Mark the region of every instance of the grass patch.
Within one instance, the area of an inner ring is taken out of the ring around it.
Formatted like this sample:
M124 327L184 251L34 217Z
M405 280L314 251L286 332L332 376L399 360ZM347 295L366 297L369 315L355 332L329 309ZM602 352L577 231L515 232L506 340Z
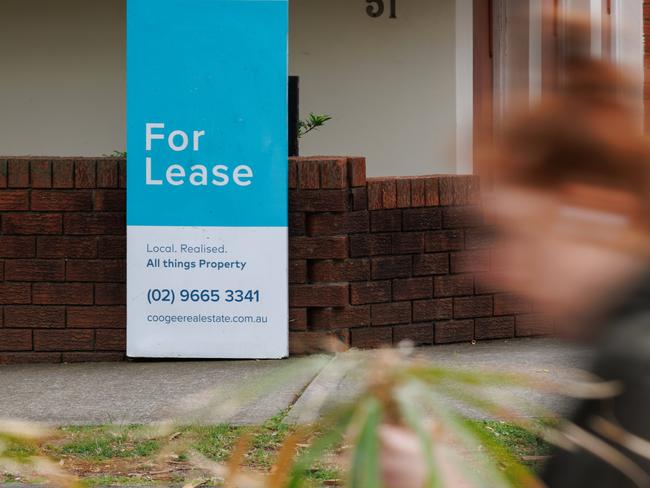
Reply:
M169 439L151 438L151 432L146 426L134 425L121 427L113 426L62 427L58 430L59 438L39 448L18 444L9 446L11 453L21 457L44 454L61 461L64 467L81 477L88 487L126 485L182 484L186 480L200 476L188 462L187 449L195 450L213 461L225 461L242 435L246 433L251 435L250 448L244 462L247 467L259 472L267 472L272 465L283 441L295 430L284 422L284 412L258 427L244 427L223 425L209 426L186 426L172 436L182 447L172 452L164 451ZM539 470L543 464L544 458L550 454L551 448L547 443L521 428L505 422L486 420L473 422L533 470ZM342 475L336 466L320 462L307 474L315 486L323 486L325 481L341 479ZM11 482L17 479L7 476L3 477L0 471L0 481Z
M517 458L521 460L523 464L535 471L540 471L544 464L544 458L550 456L552 452L552 446L548 443L534 434L522 428L506 422L493 420L475 421L479 427L483 429L492 437L498 441L512 453Z
M81 459L99 461L121 458L146 457L151 456L158 452L161 446L159 440L147 438L145 426L132 425L125 427L104 426L100 427L65 427L59 430L64 440L60 445L52 445L50 453L56 457L67 456L77 457Z

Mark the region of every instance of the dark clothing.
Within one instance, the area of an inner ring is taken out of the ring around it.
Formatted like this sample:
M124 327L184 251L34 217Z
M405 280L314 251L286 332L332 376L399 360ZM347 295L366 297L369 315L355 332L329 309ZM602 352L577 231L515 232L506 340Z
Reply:
M625 299L607 315L598 344L596 359L592 370L600 379L620 381L624 392L615 398L602 401L589 401L583 402L572 419L577 425L590 431L590 423L593 416L605 418L627 431L650 442L650 271L631 292L625 295ZM560 451L549 461L542 478L550 488L581 488L624 488L638 486L611 465L581 449L575 453ZM643 487L650 486L650 460L630 452L621 446L608 441L642 469L648 475Z

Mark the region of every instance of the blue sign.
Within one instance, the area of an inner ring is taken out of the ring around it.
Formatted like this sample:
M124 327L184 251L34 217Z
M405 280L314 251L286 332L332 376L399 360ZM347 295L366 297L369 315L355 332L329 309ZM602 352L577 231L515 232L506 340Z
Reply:
M127 352L132 357L279 358L288 354L287 201L288 192L287 133L287 61L288 7L287 0L127 0L127 84L128 88L127 201L128 266L127 277Z
M286 0L128 0L128 188L129 194L128 225L191 226L287 226L287 46L288 18Z

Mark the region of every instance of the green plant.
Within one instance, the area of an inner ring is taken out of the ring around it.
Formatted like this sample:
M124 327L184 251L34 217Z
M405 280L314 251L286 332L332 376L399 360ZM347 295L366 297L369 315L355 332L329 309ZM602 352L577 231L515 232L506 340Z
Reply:
M124 159L128 156L126 151L121 151L115 150L112 153L108 154L104 154L103 157Z
M592 448L593 440L586 431L534 405L528 405L511 396L494 396L494 387L553 392L578 397L607 398L618 393L618 385L611 383L546 383L522 374L445 368L411 357L406 349L382 352L372 355L352 351L338 357L341 370L368 372L366 386L351 402L334 408L317 424L298 428L284 439L269 477L261 477L242 468L242 462L250 446L250 438L243 438L226 465L211 462L203 457L191 456L196 465L233 487L298 488L310 486L316 481L309 473L324 459L335 455L341 460L337 465L345 466L345 486L352 488L404 488L413 486L431 488L462 486L481 487L542 487L535 475L495 436L494 425L468 420L466 412L470 410L480 415L508 422L507 435L527 439L541 439L564 448L589 450L629 475L633 474L615 454ZM322 395L321 406L326 402L326 395ZM312 405L315 410L320 411L320 405ZM397 474L389 470L396 467Z
M324 126L332 117L328 115L310 113L307 119L298 121L298 136L301 137L314 130L316 130Z

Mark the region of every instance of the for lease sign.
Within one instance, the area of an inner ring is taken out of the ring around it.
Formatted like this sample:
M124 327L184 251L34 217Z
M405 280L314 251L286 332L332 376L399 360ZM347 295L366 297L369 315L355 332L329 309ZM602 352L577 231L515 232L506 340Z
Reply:
M127 0L128 151L127 156L127 352L130 357L241 358L278 358L288 355L287 278L287 52L288 13L286 0Z

